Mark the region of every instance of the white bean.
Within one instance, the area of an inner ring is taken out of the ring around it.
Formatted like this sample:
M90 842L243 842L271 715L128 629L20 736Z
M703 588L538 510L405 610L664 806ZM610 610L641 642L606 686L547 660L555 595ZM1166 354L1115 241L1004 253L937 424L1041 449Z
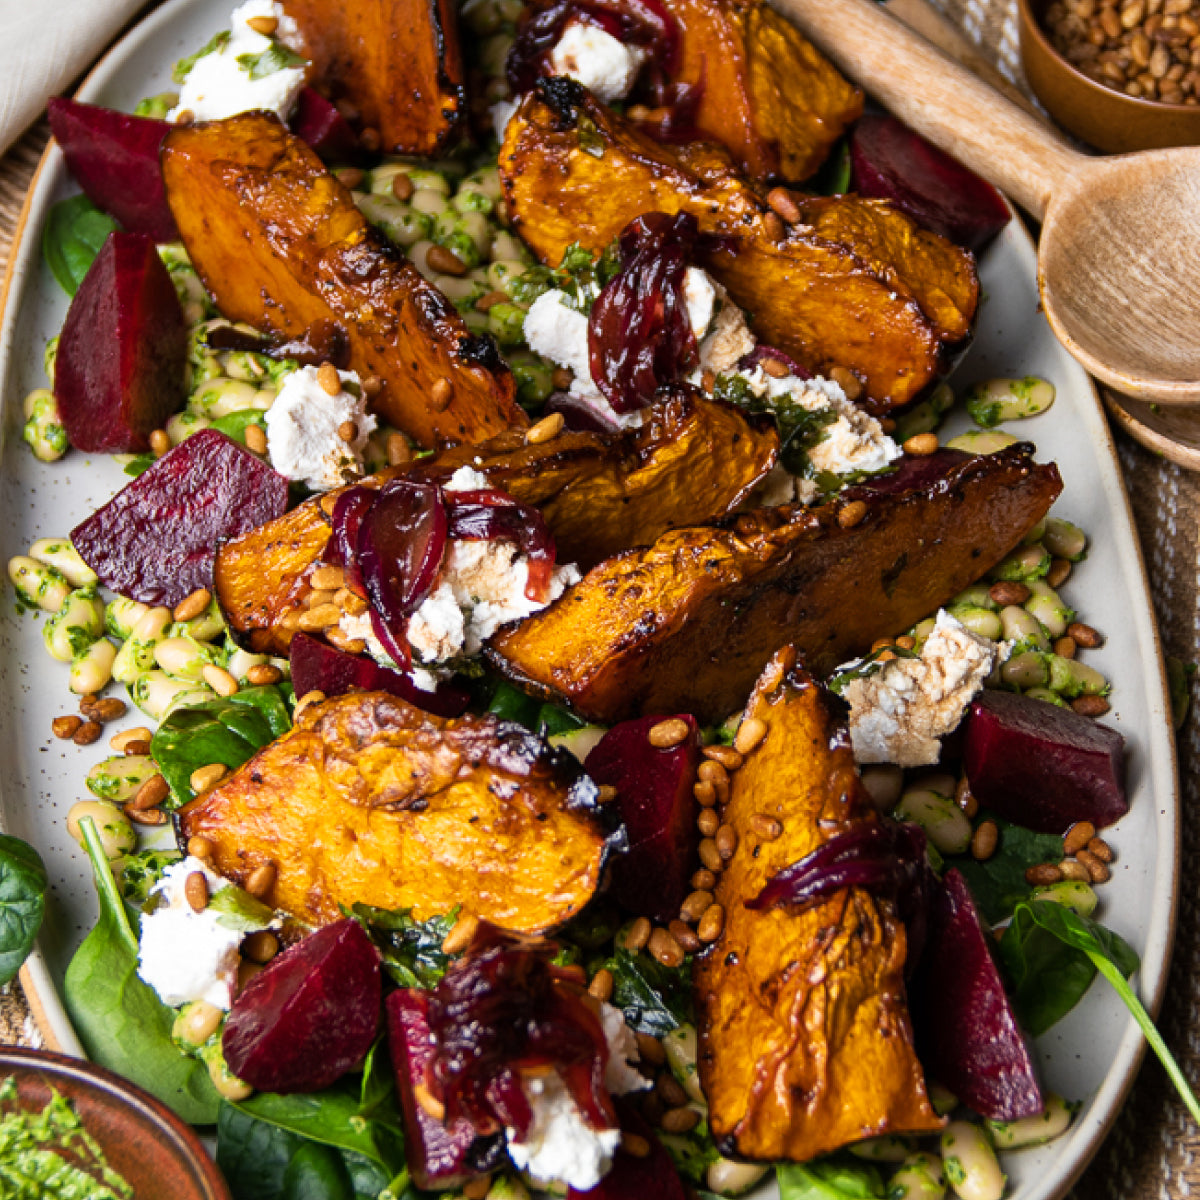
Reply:
M29 553L32 558L56 570L75 588L81 588L97 582L98 576L84 561L70 541L65 538L41 538L32 544Z
M965 852L970 844L972 833L970 821L954 801L933 791L921 789L907 792L902 796L893 813L897 819L911 821L921 826L932 844L943 854L959 854Z
M941 1200L946 1191L946 1181L942 1160L933 1154L922 1152L910 1156L888 1181L887 1193L889 1200Z
M67 827L70 834L78 843L84 843L80 822L83 818L92 818L106 856L110 862L132 852L136 847L136 836L131 825L120 807L113 803L101 800L83 800L73 805L67 815Z
M131 637L137 624L150 609L145 605L123 596L117 596L108 605L106 611L106 628L109 633L123 641Z
M96 595L93 586L71 592L57 614L49 618L43 628L43 636L46 647L52 657L61 662L70 662L85 652L104 633L104 602Z
M207 687L199 687L187 681L173 679L162 671L153 670L146 673L134 681L130 689L130 693L135 703L145 713L160 722L177 703L200 703L214 698L215 694Z
M55 569L46 565L27 555L19 555L9 560L8 571L10 579L17 591L26 602L51 613L57 613L72 590L66 579Z
M1010 1122L984 1121L996 1149L1011 1150L1044 1143L1060 1136L1070 1125L1075 1109L1056 1093L1046 1093L1043 1113Z
M90 695L99 692L108 684L112 677L112 669L117 651L115 646L105 638L95 642L72 662L69 685L71 691L77 695Z
M902 1163L915 1151L915 1144L913 1139L896 1135L885 1135L867 1139L851 1144L848 1148L853 1156L867 1161L891 1163Z
M876 808L881 812L890 812L899 800L903 789L903 770L899 767L889 764L875 764L862 767L861 778Z
M662 1042L672 1073L692 1100L703 1104L707 1102L700 1085L697 1066L698 1049L696 1028L689 1024L685 1024L664 1035Z
M148 779L158 772L158 767L148 755L119 755L110 757L96 764L89 770L85 782L91 792L104 800L121 802L131 799Z
M978 1126L966 1121L953 1121L942 1131L940 1144L946 1177L956 1194L963 1200L1001 1200L1006 1181L992 1146L983 1130Z
M769 1168L762 1165L736 1162L723 1158L719 1158L708 1166L706 1174L706 1184L710 1190L724 1196L737 1196L746 1192L761 1180Z

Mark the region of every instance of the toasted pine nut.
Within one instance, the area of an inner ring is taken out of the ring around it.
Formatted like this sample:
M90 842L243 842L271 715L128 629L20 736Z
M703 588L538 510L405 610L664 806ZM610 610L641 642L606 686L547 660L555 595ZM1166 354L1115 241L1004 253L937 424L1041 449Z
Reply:
M222 763L213 763L195 769L189 777L189 784L193 792L198 795L212 788L228 775L228 770Z
M175 115L174 123L181 126L189 126L195 122L195 114L189 109L182 109Z
M852 528L858 525L867 515L867 504L861 500L855 500L841 506L837 515L838 525L843 528Z
M121 807L126 816L132 823L148 826L157 826L167 823L167 814L160 808L151 808L143 810L132 809L130 801Z
M156 429L149 434L149 443L151 451L156 458L162 458L171 448L170 438L164 429Z
M955 801L963 811L968 818L973 819L977 813L979 808L978 801L971 792L968 777L964 774L957 783L955 791Z
M1077 645L1086 648L1094 648L1099 646L1104 642L1101 634L1091 626L1078 622L1072 622L1067 629L1067 634L1075 641Z
M1063 849L1065 855L1070 856L1076 854L1078 850L1086 848L1088 844L1096 835L1096 828L1091 821L1083 820L1072 825L1063 838Z
M719 763L728 771L736 771L742 764L742 757L732 746L716 745L703 747L702 753L703 757L710 759Z
M361 382L361 390L366 397L372 398L380 393L383 387L383 381L378 375L372 374L364 377Z
M390 433L386 440L386 451L389 466L401 466L410 462L412 457L412 451L407 438L401 433Z
M468 913L462 912L444 939L441 948L445 954L454 955L464 952L474 937L479 925L478 918Z
M696 1127L700 1119L700 1114L694 1109L685 1105L671 1109L664 1113L660 1123L663 1130L668 1133L682 1134L688 1132Z
M670 934L685 952L693 953L701 949L701 944L695 932L681 920L676 919L669 922L667 929Z
M913 435L903 443L903 450L911 456L921 457L933 454L938 448L938 440L937 435L931 432Z
M782 187L775 187L768 192L767 202L773 211L787 223L794 224L800 221L802 215L801 210L790 192Z
M718 786L723 783L728 784L728 773L722 765L714 760L706 760L701 763L698 770L698 778L702 781Z
M252 30L264 36L269 37L275 33L278 26L278 21L276 17L268 15L261 15L248 18L245 23Z
M312 689L299 698L296 704L294 715L298 717L302 711L313 705L324 701L326 697L324 693L318 689Z
M782 834L782 825L780 821L764 814L756 813L750 817L749 823L752 831L763 841L774 841Z
M913 650L916 645L916 639L909 635L900 635L895 640L895 646L900 649Z
M206 877L202 871L194 871L187 876L184 886L185 899L193 911L198 913L204 911L208 904L209 898L209 890Z
M670 718L659 722L650 728L647 739L654 748L667 749L677 746L689 735L689 725L680 718Z
M790 372L787 365L775 358L769 356L762 359L760 365L766 375L776 378L785 378Z
M182 622L190 620L201 615L210 605L212 598L211 592L206 588L201 587L195 590L178 603L171 612L175 621Z
M854 402L862 395L864 388L863 382L848 367L836 366L829 370L828 375L829 379L839 385L849 401ZM881 424L885 433L894 432L895 424L893 420L888 428L889 419L884 418Z
M717 849L715 841L711 838L703 838L699 845L699 854L701 861L706 868L715 873L722 870L724 863Z
M272 861L266 861L251 871L245 883L245 890L255 897L261 899L271 890L274 885L277 875L277 867Z
M103 731L102 726L99 722L92 720L87 720L78 727L72 736L73 743L80 746L94 744L101 736Z
M1110 878L1111 873L1108 867L1102 860L1089 850L1084 849L1076 852L1076 860L1086 868L1093 883L1100 883L1105 882Z
M667 1060L665 1050L660 1041L652 1035L642 1032L635 1033L638 1048L639 1060L648 1065L656 1067L662 1066Z
M414 1083L412 1089L414 1098L422 1110L433 1119L439 1121L443 1120L445 1116L445 1105L434 1096L427 1087L420 1083Z
M310 586L315 590L335 592L345 586L345 576L344 571L340 566L322 565L313 571L309 579Z
M430 397L431 405L435 411L443 411L450 403L453 393L452 385L447 377L439 377L433 384L430 391Z
M244 434L246 447L252 452L259 455L267 454L268 442L265 430L259 424L251 423L245 427Z
M737 847L738 841L737 834L731 825L726 824L720 826L716 832L714 840L721 858L726 861L733 857Z
M279 951L280 945L278 938L272 930L260 930L250 934L242 941L241 952L244 957L255 963L264 964L271 960Z
M446 247L435 245L427 250L426 261L430 269L436 273L454 276L461 276L465 274L468 268L464 262L453 251Z
M1087 843L1087 851L1103 862L1110 863L1114 860L1115 855L1109 844L1099 837L1094 837Z
M618 790L613 785L599 785L597 792L597 802L603 804L610 803L618 798Z
M715 805L717 797L715 788L710 782L700 781L695 784L693 788L693 792L697 801L701 806L708 807Z
M259 686L275 684L282 678L282 672L272 664L265 663L252 665L247 672L247 679L252 685Z
M716 876L709 870L702 868L694 872L690 881L692 887L697 890L706 891L710 891L715 886L716 880Z
M1066 859L1059 865L1064 880L1084 882L1091 882L1091 874L1083 864L1073 859Z
M1033 886L1043 886L1061 881L1062 873L1060 867L1054 864L1045 863L1030 867L1025 872L1026 882Z
M202 670L202 677L209 687L220 696L227 697L234 695L239 691L239 686L237 681L231 673L215 664L206 664Z
M1068 559L1056 558L1051 561L1050 569L1045 577L1045 582L1052 588L1058 590L1071 574L1072 564Z
M720 818L714 808L701 808L697 818L697 825L703 837L713 837L721 825Z
M998 843L998 826L992 821L985 819L975 830L971 839L970 848L972 856L979 861L985 861L989 859L995 854Z
M1105 715L1110 709L1109 703L1103 696L1095 695L1083 695L1071 701L1071 708L1077 713L1090 717L1097 717Z
M762 226L765 237L770 241L777 242L783 240L787 231L783 222L775 212L771 211L764 214L762 218Z
M416 187L409 176L403 172L399 172L392 178L392 191L395 198L401 201L409 201Z
M317 381L322 390L331 396L337 396L342 390L342 386L340 376L336 367L331 362L324 362L317 368Z
M592 978L588 987L589 994L601 1001L607 1001L612 994L614 982L611 972L604 968L600 968Z
M1074 639L1069 636L1063 636L1054 641L1052 647L1054 653L1063 658L1071 659L1075 657L1077 649L1077 645Z
M187 855L200 859L211 859L215 851L215 845L211 840L203 835L193 835L188 841L186 847Z
M674 937L668 930L661 928L655 928L648 939L648 948L652 956L662 965L673 968L681 965L684 958L684 951Z
M1000 581L989 587L989 596L993 602L1003 607L1023 604L1030 598L1031 592L1028 586L1018 581Z
M136 811L144 811L158 806L168 797L170 789L164 777L160 774L155 774L146 779L134 795L128 802L128 807Z
M669 1108L675 1108L686 1104L688 1098L686 1092L669 1071L661 1072L655 1082L655 1091Z
M464 1200L485 1200L491 1190L493 1179L491 1175L486 1175L471 1180L463 1185L462 1190Z
M84 722L79 716L72 714L54 718L52 722L52 732L55 737L64 740L70 740Z
M352 443L358 438L358 427L354 421L347 420L338 425L337 431L337 435L341 441L348 443Z
M475 301L475 308L481 312L486 312L496 305L502 303L506 303L510 300L508 294L502 290L496 290L486 294Z
M697 934L702 942L710 943L719 938L723 929L725 914L723 907L718 903L713 903L703 914L698 925Z
M341 618L341 610L335 605L331 603L326 603L302 613L299 618L299 628L306 632L316 632L338 624Z
M630 951L636 953L645 947L650 937L651 927L649 920L643 916L633 920L626 933L625 940L625 948Z
M765 722L757 717L750 717L742 721L736 733L733 745L736 751L745 757L760 744L766 735L767 729Z
M94 702L90 710L86 715L102 724L117 719L125 715L128 707L124 701L116 697L105 697Z
M680 915L682 919L691 923L696 923L712 903L714 898L711 890L703 889L697 889L688 895L681 906Z
M564 426L564 418L562 412L554 412L541 419L526 431L526 442L532 445L545 443L557 437L561 432Z
M626 1131L621 1132L621 1145L623 1150L631 1156L640 1159L650 1156L651 1148L649 1141L640 1135Z

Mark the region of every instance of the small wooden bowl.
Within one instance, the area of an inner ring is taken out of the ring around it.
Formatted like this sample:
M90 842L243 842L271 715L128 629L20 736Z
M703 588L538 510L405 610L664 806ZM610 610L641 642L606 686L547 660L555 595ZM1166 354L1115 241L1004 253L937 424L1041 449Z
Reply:
M1052 117L1067 131L1100 150L1113 153L1200 144L1200 107L1131 97L1097 83L1072 66L1054 46L1040 21L1050 0L1017 0L1022 60L1028 83Z
M124 1177L138 1198L169 1197L173 1200L230 1200L228 1189L196 1134L158 1100L110 1071L65 1055L0 1045L0 1079L12 1076L16 1080L19 1106L38 1113L52 1100L52 1089L71 1102L86 1131L99 1143L110 1167Z

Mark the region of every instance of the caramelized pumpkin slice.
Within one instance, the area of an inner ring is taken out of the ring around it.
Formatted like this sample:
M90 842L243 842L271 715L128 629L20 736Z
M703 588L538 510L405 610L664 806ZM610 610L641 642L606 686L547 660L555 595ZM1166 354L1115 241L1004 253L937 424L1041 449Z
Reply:
M411 907L420 920L456 907L511 931L536 934L558 925L582 909L596 889L612 837L601 817L596 788L567 753L555 750L520 726L488 716L439 719L384 693L353 693L304 708L291 732L267 746L229 778L179 811L183 840L200 834L212 842L217 870L241 884L266 863L274 866L274 881L264 900L306 922L320 924L339 919L342 907L359 902L390 909Z
M978 303L978 281L970 254L917 226L886 202L847 197L801 201L801 222L784 230L761 196L708 147L677 153L644 137L571 80L541 80L507 126L500 167L510 221L543 262L557 265L571 242L600 252L633 218L649 210L693 213L704 233L720 236L702 261L747 312L760 339L787 352L816 374L848 367L865 383L866 406L879 413L907 403L947 368L944 349L966 338Z
M446 441L477 442L528 421L515 400L514 382L491 339L473 337L452 305L357 211L347 190L326 170L314 152L270 115L256 111L226 120L174 127L164 141L162 159L168 199L194 266L224 315L276 336L299 338L318 321L335 321L349 337L349 368L383 382L371 404L385 419L429 447Z
M799 182L815 172L847 125L862 115L863 96L793 25L759 0L667 0L666 6L680 26L680 64L673 79L702 89L693 124L701 134L725 145L748 176L760 180L778 176Z
M348 101L359 113L363 126L378 131L382 152L433 157L458 133L466 113L463 67L457 36L457 15L450 0L287 0L286 14L296 21L316 78L337 99Z
M646 713L691 712L704 724L719 721L743 705L756 677L782 642L794 642L814 672L826 675L838 664L865 651L880 637L895 635L930 613L988 570L1043 516L1062 488L1056 466L1033 464L1028 445L1018 444L990 456L972 458L947 450L930 459L907 460L900 472L874 486L848 489L836 500L811 510L795 506L746 513L724 528L696 527L668 532L647 549L627 552L599 565L547 609L499 631L485 651L491 662L515 683L538 695L569 705L585 717L606 724ZM861 499L866 514L847 529L838 519L842 508Z
M668 529L699 519L711 521L735 509L771 468L779 452L775 428L749 421L734 407L705 398L693 389L681 389L653 407L651 419L638 430L612 437L591 433L566 433L551 441L529 445L520 434L506 434L480 446L447 448L407 471L412 477L445 482L458 467L469 466L521 501L540 507L556 540L559 562L576 562L585 569L631 546L648 544ZM218 551L214 574L218 599L233 637L257 652L284 654L312 589L308 581L328 541L330 526L321 501L313 498L278 520L223 544ZM363 482L376 485L397 472L393 469Z
M734 773L721 820L737 833L736 850L720 874L714 897L726 913L722 935L694 963L693 976L698 1004L698 1066L714 1138L724 1154L753 1159L805 1161L870 1136L935 1131L943 1124L928 1102L922 1068L914 1050L903 979L907 945L905 928L891 905L861 888L841 889L801 912L785 906L754 911L746 907L772 877L838 834L879 820L857 773L845 724L833 716L827 695L796 662L796 651L789 646L777 654L759 679L743 719L761 722L767 734ZM783 827L781 836L769 840L756 831L764 817Z

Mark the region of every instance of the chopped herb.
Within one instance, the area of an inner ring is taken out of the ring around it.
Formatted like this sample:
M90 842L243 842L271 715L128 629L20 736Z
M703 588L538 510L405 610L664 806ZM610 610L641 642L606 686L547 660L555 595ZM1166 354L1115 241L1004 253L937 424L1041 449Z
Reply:
M157 459L149 453L130 456L123 469L125 474L132 477L139 476L151 467Z
M586 315L603 288L619 271L621 263L620 249L615 240L599 257L577 243L568 246L558 267L553 269L542 266L531 267L513 281L511 287L513 299L518 303L529 304L547 291L558 289L565 293L571 305Z
M411 909L389 910L358 903L347 913L361 923L380 951L385 969L393 980L401 987L433 988L440 981L452 959L442 948L442 944L457 920L460 909L456 907L448 913L421 921L412 917Z
M868 678L878 673L888 659L881 659L886 652L890 658L902 658L915 659L920 657L915 650L908 650L896 645L890 645L871 652L863 658L858 659L835 671L827 681L828 689L841 696L853 680Z
M232 35L230 31L226 30L217 33L195 54L178 60L172 70L172 78L175 83L182 84L190 73L198 60L210 54L219 52L230 42Z
M283 70L305 66L308 61L279 42L274 42L265 50L256 54L244 54L237 56L236 63L248 72L251 80L256 81Z
M613 976L614 984L611 1003L622 1010L628 1024L636 1031L661 1036L692 1020L692 1005L690 959L677 968L666 967L647 955L633 953L618 945L615 955L603 964Z
M750 413L768 413L775 418L781 442L780 462L791 474L813 479L816 475L808 453L828 436L828 427L838 419L838 412L832 407L813 410L786 395L771 398L756 395L745 378L739 374L717 376L714 388L715 396ZM833 491L845 481L833 476L836 482Z
M604 140L593 121L585 116L580 116L577 123L577 130L580 149L596 158L603 158L605 149Z

